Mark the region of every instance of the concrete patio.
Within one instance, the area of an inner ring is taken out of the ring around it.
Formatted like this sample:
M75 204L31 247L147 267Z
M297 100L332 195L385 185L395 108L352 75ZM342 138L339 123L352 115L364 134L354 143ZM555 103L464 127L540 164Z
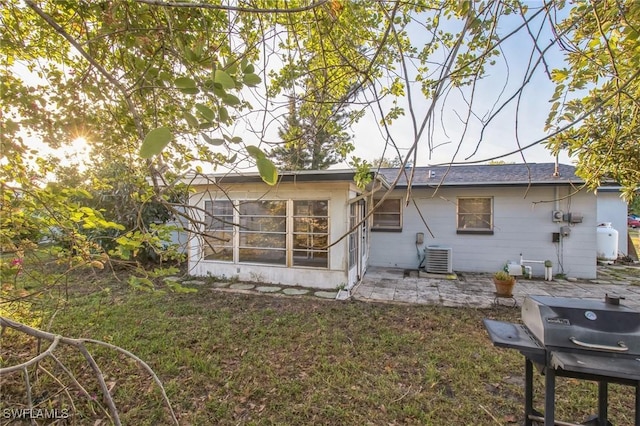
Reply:
M544 295L566 297L604 299L606 294L624 297L621 303L633 309L640 310L640 266L636 265L609 266L598 266L598 278L594 280L584 280L568 278L545 281L540 278L526 279L519 276L515 287L513 299L503 298L496 299L494 286L491 274L469 273L458 273L449 275L427 274L423 272L384 268L370 267L361 282L351 291L351 297L356 300L420 304L439 304L445 306L458 306L480 308L489 308L497 304L511 306L516 302L519 307L526 295Z

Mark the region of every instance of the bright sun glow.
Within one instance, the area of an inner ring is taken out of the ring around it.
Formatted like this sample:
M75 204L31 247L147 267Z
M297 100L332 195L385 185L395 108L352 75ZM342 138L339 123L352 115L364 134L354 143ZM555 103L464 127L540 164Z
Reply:
M58 157L63 164L67 164L71 163L76 164L81 168L84 168L84 166L89 157L89 153L90 149L88 140L83 136L78 136L69 143L56 150L54 155Z

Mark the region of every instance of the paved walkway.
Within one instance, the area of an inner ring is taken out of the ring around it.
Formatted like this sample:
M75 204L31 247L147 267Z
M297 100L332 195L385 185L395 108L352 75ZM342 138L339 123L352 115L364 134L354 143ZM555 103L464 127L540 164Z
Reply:
M514 291L514 299L495 299L492 274L460 273L449 276L419 273L415 271L406 272L402 270L372 267L368 269L361 283L352 290L351 297L357 300L421 304L440 304L446 306L461 306L479 308L493 307L496 301L502 305L521 305L526 295L545 295L567 297L604 299L606 294L624 297L621 303L633 309L640 310L640 265L631 266L603 266L598 268L598 280L588 280L557 279L549 282L538 279L525 279L519 276Z

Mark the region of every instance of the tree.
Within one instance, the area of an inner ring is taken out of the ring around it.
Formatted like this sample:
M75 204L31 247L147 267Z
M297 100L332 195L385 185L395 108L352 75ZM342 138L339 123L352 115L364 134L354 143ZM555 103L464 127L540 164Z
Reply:
M344 136L344 128L373 113L382 140L394 153L406 148L402 163L416 163L418 151L436 152L450 132L456 148L448 164L495 161L503 157L477 159L476 151L483 144L485 132L507 116L514 125L514 152L525 154L527 147L547 142L553 150L567 149L577 155L579 170L593 189L603 179L611 176L624 184L629 198L638 184L637 76L640 5L632 0L569 4L559 0L532 7L515 0L495 2L446 1L388 2L304 1L275 7L264 1L227 4L146 1L74 2L1 0L2 31L0 79L2 119L0 133L2 187L35 195L24 198L9 196L17 211L28 209L27 200L47 198L43 182L59 167L27 143L33 137L54 148L82 135L93 143L90 168L100 169L109 164L126 171L122 184L137 187L129 192L140 203L132 203L136 219L149 203L162 203L170 211L185 189L179 185L186 173L255 165L266 183L275 184L278 172L267 154L277 141L279 121L274 112L289 105L288 98L296 99L295 113L281 133L291 140L304 137L315 142L309 152L311 167L326 167L312 156ZM552 133L540 139L523 141L519 128L527 89L535 88L534 79L548 74L558 85L548 122ZM479 102L482 84L498 71L517 84L496 91L491 108ZM78 212L66 211L61 199L52 204L71 221L85 206L95 219L100 212L91 207L91 198L74 195ZM508 42L519 36L519 52L528 50L528 60L512 63L507 54ZM357 183L365 183L370 165L354 156L347 160L357 171ZM127 231L144 241L149 230L144 220L136 220ZM552 70L551 53L563 55L565 69ZM349 154L351 144L344 141L340 155ZM109 183L97 173L94 187ZM56 197L73 193L58 185ZM458 152L467 150L464 162Z
M283 143L271 150L270 155L282 170L324 170L346 158L347 154L353 150L353 146L349 141L351 137L344 128L347 114L335 112L326 122L319 122L318 118L310 117L302 118L298 116L295 100L291 99L289 107L289 113L284 127L278 130L278 134Z
M385 157L381 157L374 160L372 164L372 168L397 168L402 166L402 159L398 156L394 157L396 158L390 159Z
M548 122L548 127L559 130L547 143L552 150L567 149L578 157L578 173L586 179L590 188L597 189L604 177L612 178L624 185L626 198L633 199L640 184L640 44L640 3L630 0L581 3L572 8L568 18L558 25L558 40L566 54L567 67L553 71L552 76L557 85Z
M491 127L512 122L513 151L525 158L526 148L546 142L553 151L566 149L577 157L578 170L592 189L609 176L623 183L626 197L634 197L639 182L638 113L640 54L640 3L630 0L570 3L554 0L530 7L520 0L484 1L435 0L393 1L301 0L297 2L246 1L230 2L180 2L156 0L68 1L0 0L1 37L0 42L0 197L0 246L16 256L2 261L2 277L19 274L24 256L35 255L42 237L56 236L65 242L48 252L69 270L85 265L103 267L112 257L131 258L144 245L162 248L158 231L141 217L148 206L160 204L176 215L175 202L185 193L181 181L188 173L256 166L265 183L276 184L277 171L267 152L276 143L280 123L274 112L289 105L287 96L296 98L297 123L292 116L282 134L289 140L314 140L316 149L308 151L313 167L324 167L316 158L321 146L339 141L346 124L357 123L365 114L375 116L381 141L394 152L406 152L401 164L416 163L418 151L434 154L445 142L456 148L447 164L498 161L506 154L485 158L477 153ZM49 148L67 144L81 135L93 144L89 168L125 170L120 182L109 181L109 173L95 173L91 191L60 181L56 186L47 181L62 169L29 142L34 138ZM519 127L529 118L523 110L529 96L538 96L536 78L550 78L558 84L547 123L551 133L532 141ZM131 206L110 219L93 197L102 189L126 189L126 196L117 204ZM367 183L370 165L351 153L358 184ZM117 231L116 248L107 252L92 236ZM495 73L502 85L489 91L489 106L480 100L487 96L485 84ZM520 57L513 61L507 46L516 38ZM62 280L43 272L52 285ZM350 154L346 140L340 155ZM356 139L354 147L371 142ZM146 285L146 276L134 282Z

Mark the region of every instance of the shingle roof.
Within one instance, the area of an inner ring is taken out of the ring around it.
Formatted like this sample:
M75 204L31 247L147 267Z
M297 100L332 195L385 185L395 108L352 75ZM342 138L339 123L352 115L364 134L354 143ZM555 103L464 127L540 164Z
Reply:
M412 186L441 186L508 185L571 184L581 184L585 181L576 175L574 166L562 164L557 165L557 175L555 174L556 168L556 163L528 163L526 164L471 165L415 167ZM396 178L400 170L396 168L380 169L380 173L388 183L392 183ZM406 168L407 173L402 175L396 187L407 187L407 177L412 169Z

